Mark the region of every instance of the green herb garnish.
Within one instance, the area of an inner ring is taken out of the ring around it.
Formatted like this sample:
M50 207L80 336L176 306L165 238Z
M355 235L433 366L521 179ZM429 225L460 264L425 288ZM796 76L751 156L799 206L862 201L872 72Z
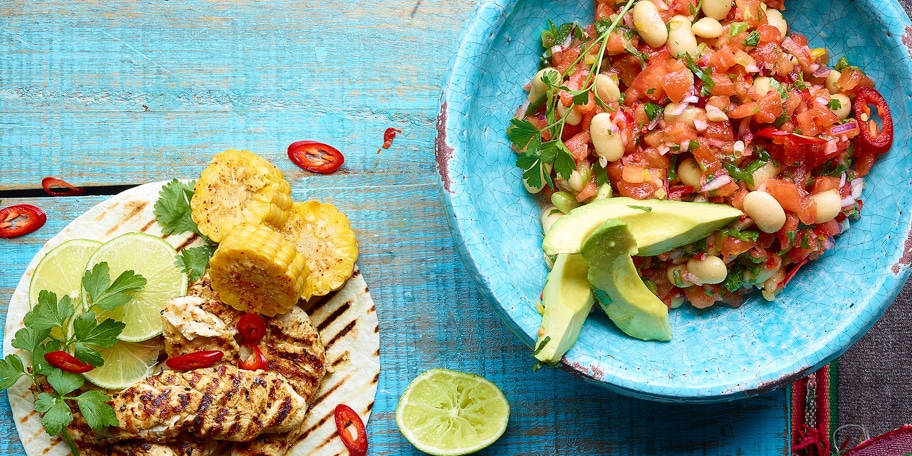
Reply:
M41 414L42 425L50 436L60 435L75 455L79 455L78 449L65 428L74 420L69 403L74 402L90 427L97 432L119 424L114 410L108 403L112 398L97 390L89 390L76 395L71 394L83 387L85 379L82 375L66 372L49 364L43 355L63 349L83 362L98 367L105 363L98 350L108 348L117 343L117 336L123 331L125 324L109 318L99 323L95 309L110 311L129 302L133 293L142 290L147 280L133 271L125 271L111 282L107 263L99 263L82 276L82 286L88 297L88 308L74 304L69 296L57 297L55 293L43 289L39 294L38 303L23 317L24 328L17 331L10 345L31 354L31 369L26 369L24 360L17 354L10 354L0 361L0 389L7 389L23 377L28 377L39 392L34 408ZM42 379L53 389L48 393Z
M570 91L574 105L588 104L590 93L595 93L596 103L605 106L604 100L600 100L595 90L595 75L599 74L603 59L598 58L579 91L571 91L566 87L560 85L564 76L554 71L554 75L541 79L548 85L544 99L544 115L547 125L540 129L526 119L511 119L507 132L508 138L516 149L522 151L517 157L516 165L523 170L523 179L530 188L541 188L546 185L553 188L554 184L550 174L549 165L558 176L567 180L577 166L569 150L561 139L566 119L557 115L558 92L561 90ZM603 57L610 36L626 13L633 6L634 0L628 0L613 22L600 21L596 24L597 38L582 50L579 57L566 69L567 73L571 72L591 50L598 48L598 55ZM548 44L561 43L571 36L579 38L574 31L580 29L574 25L563 25L557 28L549 21L549 30L542 34L542 43L546 48L546 53L550 52Z
M215 250L215 243L199 232L198 226L192 219L190 202L193 196L195 181L185 183L173 178L172 181L164 185L154 206L153 212L164 234L169 235L189 232L197 235L205 241L205 245L182 249L176 258L175 263L183 272L188 273L188 280L192 282L203 276L207 268L211 257Z
M754 47L758 45L760 38L760 33L756 30L752 30L748 35L746 39L741 42L745 46Z
M700 92L700 96L706 97L711 95L712 90L714 87L714 82L711 76L712 72L712 68L700 68L688 53L683 54L685 64L690 71L703 82Z

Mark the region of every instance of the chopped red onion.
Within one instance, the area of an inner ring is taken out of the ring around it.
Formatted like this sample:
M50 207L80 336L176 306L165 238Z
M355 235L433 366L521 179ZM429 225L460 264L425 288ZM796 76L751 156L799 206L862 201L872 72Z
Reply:
M864 178L854 178L850 184L852 188L852 197L856 199L860 197L862 193L864 185Z
M831 69L825 66L820 66L817 70L813 72L813 76L816 77L822 78L827 76L831 70Z
M846 123L833 126L830 130L831 135L837 135L847 133L852 131L857 130L858 126L856 121L853 120Z
M733 181L733 180L730 176L726 174L721 174L723 175L718 175L710 181L706 182L700 189L701 192L707 192L711 191L716 190Z

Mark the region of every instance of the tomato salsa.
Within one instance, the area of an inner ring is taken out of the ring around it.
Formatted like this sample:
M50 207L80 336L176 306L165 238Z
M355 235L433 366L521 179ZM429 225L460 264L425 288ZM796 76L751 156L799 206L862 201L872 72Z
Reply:
M593 24L551 24L540 36L544 50L539 70L526 87L528 96L506 131L514 147L525 187L545 203L542 219L546 231L555 218L593 200L617 195L640 199L665 199L728 204L743 211L745 216L699 242L652 257L635 257L636 266L647 285L671 308L686 302L701 309L717 304L740 305L746 295L758 290L766 300L773 300L800 268L834 246L835 239L861 213L864 179L880 155L890 150L893 130L889 107L870 77L844 57L837 58L788 27L783 0L703 0L635 1L597 0ZM708 264L725 266L725 274L702 275Z

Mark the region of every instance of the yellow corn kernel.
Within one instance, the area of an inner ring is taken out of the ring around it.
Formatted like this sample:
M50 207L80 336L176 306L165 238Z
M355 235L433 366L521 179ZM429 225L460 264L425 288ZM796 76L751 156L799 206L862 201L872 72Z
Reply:
M312 200L304 202L295 202L281 231L296 247L305 258L310 273L308 279L314 296L321 296L339 288L351 277L358 254L357 240L347 217L333 205Z
M829 59L829 51L825 48L815 48L810 50L810 55L812 60L824 65L828 63Z
M309 272L304 255L300 254L295 246L280 233L267 225L247 223L237 226L226 235L211 258L209 272L212 287L219 295L222 301L238 310L272 316L289 312L300 298L309 299L312 294L307 279Z
M237 225L244 223L267 223L279 228L284 224L292 204L291 187L280 170L264 158L245 150L227 150L214 156L210 164L201 174L194 187L194 194L191 200L191 217L198 225L200 232L216 242L221 242L227 232Z

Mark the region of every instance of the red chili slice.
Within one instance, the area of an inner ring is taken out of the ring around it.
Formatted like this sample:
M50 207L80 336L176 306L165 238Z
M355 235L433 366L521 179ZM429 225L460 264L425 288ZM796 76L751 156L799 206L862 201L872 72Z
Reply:
M66 372L79 374L91 371L94 367L76 358L76 357L65 351L59 350L61 351L53 351L45 354L44 357L49 364Z
M344 162L344 156L338 150L331 146L315 141L304 140L292 143L288 148L288 155L291 161L301 168L313 172L324 174L328 174L333 172L340 168Z
M865 152L881 154L886 152L891 148L893 140L893 122L889 106L883 96L875 88L864 86L856 88L853 92L855 96L853 104L853 109L856 121L860 124L860 133L858 137L858 146ZM881 124L879 128L874 120L870 118L872 113L869 105L874 105L881 120Z
M338 404L334 410L334 415L337 431L344 444L351 454L355 456L363 456L367 454L368 444L365 427L361 418L353 409L344 404ZM355 435L351 434L354 430Z
M61 179L53 177L45 177L42 181L42 186L46 193L52 196L75 196L84 194L85 190L79 187L74 186ZM62 188L66 190L59 190Z
M390 127L385 130L384 135L384 142L381 148L387 149L392 146L393 141L398 133L402 133L400 129Z
M266 322L260 315L251 313L245 313L238 321L236 328L244 343L251 344L257 344L264 336L266 332Z
M202 351L185 354L170 358L166 360L166 365L172 369L182 371L210 367L222 359L224 355L222 351L216 350L210 350L208 351Z
M772 140L776 144L780 144L788 146L816 145L827 143L824 139L788 132L771 127L766 127L756 132L754 135Z
M258 370L262 369L265 370L268 366L268 361L263 353L257 345L249 344L244 345L252 350L252 354L245 359L239 359L239 368L247 370Z
M19 204L10 206L0 209L0 238L13 238L34 232L43 226L47 220L47 214L39 207L27 204Z

